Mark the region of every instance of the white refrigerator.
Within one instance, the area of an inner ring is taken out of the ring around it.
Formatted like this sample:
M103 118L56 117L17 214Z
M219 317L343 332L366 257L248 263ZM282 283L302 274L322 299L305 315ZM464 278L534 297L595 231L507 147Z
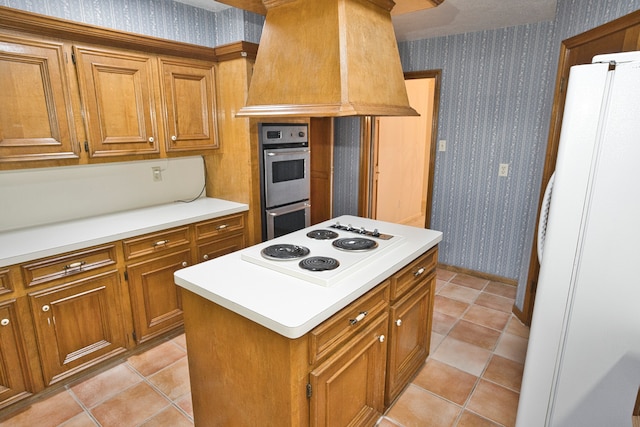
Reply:
M517 427L565 426L570 427L609 427L632 426L632 416L637 409L640 384L640 52L595 56L592 64L571 67L553 189L551 195L537 291L516 422Z

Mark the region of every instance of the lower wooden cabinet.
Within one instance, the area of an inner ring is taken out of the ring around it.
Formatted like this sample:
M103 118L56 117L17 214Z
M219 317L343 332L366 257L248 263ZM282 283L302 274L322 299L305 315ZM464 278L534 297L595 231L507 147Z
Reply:
M173 275L176 270L188 266L190 262L190 249L180 251L127 266L127 273L134 323L135 337L136 343L142 343L182 325L183 319L181 292L179 287L175 285Z
M126 351L126 336L123 324L122 297L119 291L119 274L117 270L113 270L28 294L32 313L45 385L50 385L60 381L88 367Z
M341 350L311 372L310 381L312 393L310 399L310 426L315 427L350 426L372 426L384 411L385 368L387 349L386 339L388 316L385 312L374 321Z
M411 378L425 361L429 352L432 312L432 304L435 282L435 273L434 272L407 295L391 306L390 311L389 342L389 350L387 368L385 403L388 407L397 398Z
M24 345L23 336L17 312L17 300L14 299L0 303L0 362L0 405L0 409L31 395L34 390L30 380L26 349Z

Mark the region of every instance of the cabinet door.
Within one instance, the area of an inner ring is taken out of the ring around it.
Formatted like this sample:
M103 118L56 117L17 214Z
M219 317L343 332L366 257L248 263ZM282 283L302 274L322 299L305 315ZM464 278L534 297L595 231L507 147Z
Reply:
M127 269L134 322L136 341L141 343L183 324L182 301L179 287L175 285L173 275L175 271L188 265L190 261L190 250L179 252L131 265Z
M388 315L384 313L333 356L310 373L310 381L312 393L310 403L310 426L315 427L356 426L372 426L384 410L385 361L387 350L385 339L388 328Z
M160 58L162 93L162 104L166 121L166 152L218 148L217 130L214 67L213 63L175 59Z
M158 132L156 120L153 79L153 59L147 56L121 51L111 51L75 46L74 51L76 61L86 129L91 157L116 156L138 154L159 153Z
M15 300L11 300L0 304L0 408L2 408L31 395L32 388L29 377L28 363L26 359L26 354L22 340L22 333L19 323L15 305Z
M197 247L197 262L205 261L219 257L239 250L245 248L245 241L244 234L235 234L237 235L226 236L223 238L219 238L206 243L199 244Z
M33 315L45 382L46 385L51 385L83 369L96 364L106 359L126 351L126 336L121 320L123 316L119 288L118 272L116 270L41 291L30 293L29 298Z
M0 35L0 104L2 108L0 115L0 162L58 159L73 159L79 157L79 150L75 135L70 97L64 57L63 45L59 43L45 42Z
M432 273L403 298L391 306L390 313L389 340L389 351L387 365L387 383L385 401L387 407L398 396L410 379L425 361L429 352L431 329L431 322L433 306L433 291L435 283L435 273Z

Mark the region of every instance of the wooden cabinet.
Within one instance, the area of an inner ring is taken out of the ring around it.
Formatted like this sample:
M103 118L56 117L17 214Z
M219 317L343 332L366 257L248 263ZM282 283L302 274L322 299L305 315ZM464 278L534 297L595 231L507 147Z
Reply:
M289 339L238 314L189 291L184 291L185 322L195 423L207 424L214 420L216 425L314 426L373 426L426 360L429 349L437 251L434 247L380 284L301 337ZM210 399L219 395L233 396L233 399ZM278 390L276 394L264 390Z
M311 362L326 360L320 363L314 363L314 368L309 375L310 407L310 425L314 427L348 426L371 426L383 414L384 407L385 370L387 346L389 285L385 282L341 311L309 333L310 357Z
M153 62L151 57L131 52L110 50L87 47L74 46L74 53L83 108L85 128L88 140L88 146L91 157L118 156L130 154L159 154L158 129L156 118L156 104L154 91Z
M46 289L28 293L35 328L45 385L50 385L60 381L80 371L126 351L127 341L123 324L122 297L120 291L119 275L117 270L111 270L75 280L60 280L61 283Z
M18 316L17 309L17 302L14 298L0 303L0 362L0 405L0 409L29 396L35 391L31 379L28 361L27 360L27 351L23 337L23 333Z
M22 37L0 34L0 103L2 110L0 117L0 163L5 162L58 159L79 159L79 151L74 126L72 106L65 64L64 44L58 42L38 40Z
M195 224L195 233L197 245L196 250L196 256L197 262L205 261L240 250L246 246L245 225L246 214L236 214Z
M189 227L180 227L159 233L155 233L123 241L126 261L142 259L138 262L128 263L126 269L134 323L135 339L137 343L142 343L182 325L183 319L181 293L180 288L175 285L173 275L175 271L191 264L190 239Z
M214 63L180 58L157 57L135 52L90 47L74 46L74 53L77 66L90 157L155 154L160 152L160 144L164 140L166 152L186 151L218 148L217 132Z
M437 249L433 248L397 273L391 279L391 298L389 336L389 351L387 361L387 371L385 401L387 408L394 401L425 361L429 353L435 288L435 268L437 261Z
M209 62L184 59L162 58L158 59L161 76L161 103L166 123L165 130L166 152L174 152L218 148L214 64Z

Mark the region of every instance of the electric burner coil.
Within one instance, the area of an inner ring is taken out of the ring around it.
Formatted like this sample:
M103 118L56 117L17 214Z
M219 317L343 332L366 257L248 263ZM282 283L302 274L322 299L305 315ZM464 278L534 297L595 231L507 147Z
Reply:
M333 241L332 244L335 248L346 251L366 251L374 249L378 247L378 243L374 240L365 238L357 237L351 238L344 238L338 239Z
M309 249L303 246L290 244L275 244L267 247L261 250L261 254L264 258L272 260L289 260L301 258L308 255L311 251Z

